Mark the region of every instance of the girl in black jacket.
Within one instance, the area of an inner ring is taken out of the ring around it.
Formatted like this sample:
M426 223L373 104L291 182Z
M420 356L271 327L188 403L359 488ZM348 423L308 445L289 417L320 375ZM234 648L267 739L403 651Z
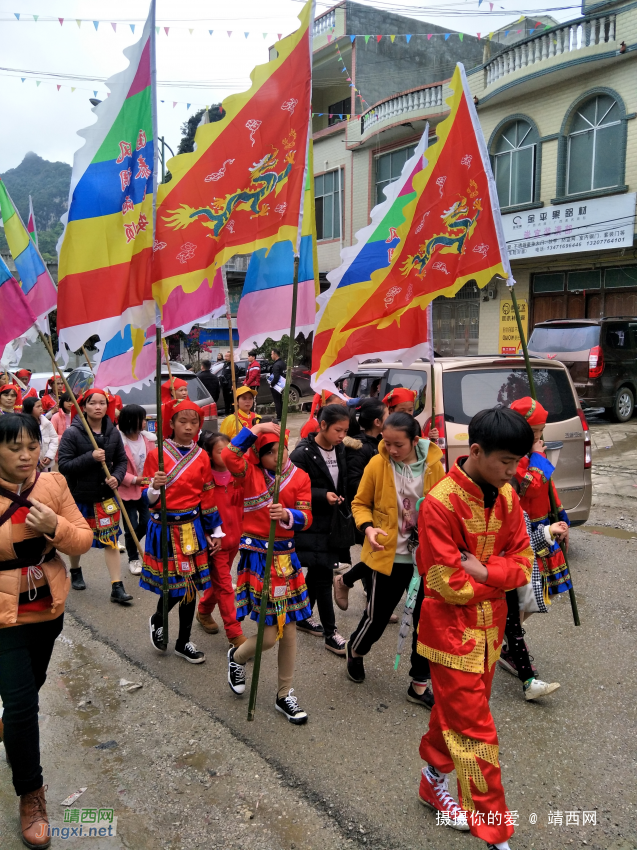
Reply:
M374 456L378 454L378 446L382 438L382 426L388 415L388 410L384 402L376 398L370 398L362 400L358 421L361 433L354 437L347 437L345 441L347 473L347 495L350 503L355 497L366 466ZM334 599L340 610L348 610L348 593L358 579L362 580L364 585L370 570L364 563L359 562L343 575L334 575ZM362 544L365 536L356 530L356 542Z
M324 638L326 649L340 656L345 656L345 641L337 631L332 596L333 574L340 561L349 559L349 547L354 541L354 527L347 495L347 470L343 443L350 421L347 409L340 405L326 405L319 414L320 430L299 441L290 458L297 467L307 472L310 478L313 522L309 530L295 533L296 551L302 566L307 569L306 580L311 606L317 603L322 628L311 618L297 623L297 628Z
M114 406L114 400L101 389L90 389L78 399L99 448L95 450L78 416L74 417L69 428L62 435L58 456L59 471L66 477L71 492L81 513L87 520L93 532L93 548L104 549L105 558L111 581L111 601L119 603L129 603L133 597L126 593L121 578L120 554L118 546L120 511L113 492L123 480L127 469L127 458L120 434L107 414L109 405ZM77 590L85 589L79 557L70 556L72 587ZM106 478L101 462L106 463L111 475Z

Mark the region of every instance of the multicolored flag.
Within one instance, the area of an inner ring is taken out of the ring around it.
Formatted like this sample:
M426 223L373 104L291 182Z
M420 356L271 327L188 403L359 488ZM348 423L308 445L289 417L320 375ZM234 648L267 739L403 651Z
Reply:
M38 245L38 238L37 231L34 214L32 198L29 194L29 214L27 224L27 230L37 249Z
M343 283L333 291L318 320L313 349L313 387L327 390L343 372L370 357L381 357L411 363L427 350L425 308L438 295L452 296L469 280L483 287L496 276L509 280L511 271L499 210L499 205L486 145L462 64L458 64L451 82L450 115L437 126L438 141L428 150L426 167L413 178L414 199L403 210L405 221L396 230L398 240L388 265L345 287Z
M25 294L4 261L0 256L0 351L4 351L5 346L9 345L13 340L22 335L36 322L36 317Z
M11 199L4 183L0 180L0 216L3 222L6 239L20 278L20 285L33 312L38 320L44 320L48 313L56 307L57 299L56 287L38 250L31 238L18 212ZM18 337L22 332L17 330L12 338Z
M238 352L246 348L258 347L268 338L278 340L290 331L290 327L294 266L294 246L290 240L274 244L269 250L261 249L252 254L247 272L237 313L237 327L239 335ZM316 314L316 299L319 293L318 266L316 250L316 237L312 140L310 144L303 208L299 262L296 322L296 334L308 334L313 331Z
M301 24L296 32L276 43L272 61L255 68L251 75L252 85L247 92L230 96L221 104L226 116L219 121L199 126L195 135L196 151L172 158L168 164L173 179L159 187L156 220L156 250L153 267L153 293L162 310L173 290L180 286L188 293L195 291L235 254L252 252L289 239L297 249L303 202L311 105L311 48L314 1L308 0L299 17Z
M140 41L123 51L130 63L128 68L107 80L111 95L95 107L97 122L80 132L87 142L75 154L67 215L63 218L65 229L59 244L59 300L57 326L61 353L65 342L72 351L78 349L88 337L97 333L102 341L97 344L102 353L107 343L118 335L127 339L129 334L133 344L132 369L137 381L149 376L136 362L155 318L155 308L151 288L151 261L153 250L153 198L156 186L156 139L155 0L151 1L149 14Z

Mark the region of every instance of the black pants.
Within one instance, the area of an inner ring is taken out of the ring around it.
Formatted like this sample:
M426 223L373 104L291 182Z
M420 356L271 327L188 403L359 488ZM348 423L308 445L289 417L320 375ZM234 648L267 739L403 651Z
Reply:
M282 411L282 394L271 387L271 392L275 408L276 417L279 421L281 419Z
M39 706L39 691L44 683L54 644L63 627L63 614L54 620L0 629L0 698L3 704L4 742L7 759L13 771L13 782L16 794L20 796L39 789L44 784L40 759L38 714Z
M146 533L150 513L148 504L143 498L135 500L125 500L123 503L128 514L136 536L139 541L143 539ZM126 523L124 523L124 532L126 549L129 561L140 560L140 555Z
M224 384L221 387L224 404L225 411L225 415L228 416L234 412L233 395L232 387Z
M191 601L187 603L183 601L184 597L180 597L170 596L168 602L168 611L170 612L177 604L181 602L179 606L179 630L176 644L179 648L183 648L190 639L192 627L196 606L196 597ZM156 613L152 617L153 623L157 626L163 625L163 596L159 595Z
M337 552L322 552L296 551L302 565L306 570L306 581L311 608L317 605L319 618L323 627L325 636L331 636L336 630L335 615L333 601L333 581L334 571L338 566L339 561Z
M383 634L390 617L410 583L413 573L413 565L406 563L394 563L391 574L387 576L372 569L369 585L367 606L357 627L350 638L351 647L359 655L367 655L374 643L378 641ZM421 579L413 614L414 632L412 638L411 667L409 675L416 681L423 682L429 678L429 661L417 652L417 632L424 592Z
M368 588L371 580L371 574L372 572L368 566L362 562L360 562L355 565L342 576L343 582L348 588L352 589L356 581L361 580L366 593L368 592Z
M525 633L521 624L517 590L506 591L507 610L507 618L505 630L505 636L507 640L508 652L512 655L521 683L533 678L533 672L527 647L523 637Z

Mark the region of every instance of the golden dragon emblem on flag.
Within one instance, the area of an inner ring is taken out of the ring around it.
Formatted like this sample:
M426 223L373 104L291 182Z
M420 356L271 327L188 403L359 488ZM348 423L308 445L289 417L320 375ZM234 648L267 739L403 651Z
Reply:
M250 167L250 180L248 186L228 194L223 198L213 198L209 206L197 209L182 203L179 209L170 211L163 219L170 228L183 229L197 221L212 231L212 238L217 239L235 211L247 211L251 213L250 218L269 215L270 205L264 202L274 192L275 197L280 192L288 177L293 166L296 152L293 148L297 135L293 129L289 136L283 140L283 147L287 149L284 159L285 167L277 173L276 168L279 162L278 156L279 152L275 147L260 160Z
M481 199L476 197L472 204L473 214L471 214L466 197L461 197L458 201L454 202L450 208L444 212L441 218L446 227L447 232L443 234L436 234L419 246L417 253L408 255L401 269L402 275L407 276L416 268L418 277L424 278L429 264L437 250L441 253L463 254L465 250L465 242L469 240L475 229L482 208ZM471 197L477 193L475 184L473 180L467 194ZM446 271L445 265L440 263L441 270Z

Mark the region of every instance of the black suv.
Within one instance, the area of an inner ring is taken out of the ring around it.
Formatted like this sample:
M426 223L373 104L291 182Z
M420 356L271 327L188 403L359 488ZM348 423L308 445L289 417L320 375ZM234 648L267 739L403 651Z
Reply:
M560 361L569 369L583 408L604 408L616 422L626 422L632 417L637 396L637 317L610 317L601 319L553 320L536 324L528 343L530 354Z

